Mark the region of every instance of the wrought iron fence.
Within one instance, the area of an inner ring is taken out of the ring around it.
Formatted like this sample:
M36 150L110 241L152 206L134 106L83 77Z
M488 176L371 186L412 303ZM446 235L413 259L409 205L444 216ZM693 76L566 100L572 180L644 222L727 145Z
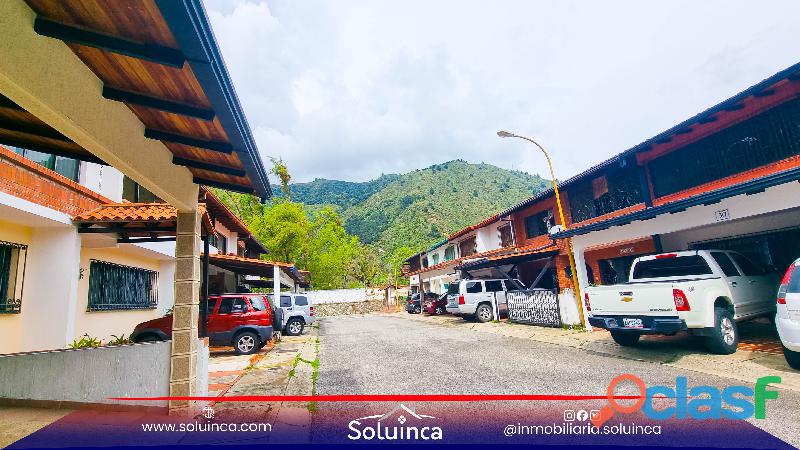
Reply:
M512 291L507 294L507 304L509 321L524 324L558 327L562 325L558 297L556 292L548 290L528 290L526 291Z
M24 283L24 276L27 257L27 247L26 245L0 241L0 314L13 314L21 312L22 294Z
M157 305L158 273L154 271L111 263L106 261L92 260L90 264L88 303L87 311L145 309L154 309Z

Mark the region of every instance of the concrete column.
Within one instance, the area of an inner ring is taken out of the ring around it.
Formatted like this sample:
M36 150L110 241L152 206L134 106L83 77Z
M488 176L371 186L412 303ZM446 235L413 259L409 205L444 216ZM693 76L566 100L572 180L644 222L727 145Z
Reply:
M177 224L175 286L171 356L170 385L170 396L190 396L196 394L198 343L198 337L200 273L201 269L199 256L201 243L200 234L201 218L196 210L191 212L179 212ZM187 400L170 401L170 411L176 413L191 413L195 406Z
M280 267L277 265L273 265L273 297L275 301L276 306L280 306L280 293L281 283L280 285L281 276Z

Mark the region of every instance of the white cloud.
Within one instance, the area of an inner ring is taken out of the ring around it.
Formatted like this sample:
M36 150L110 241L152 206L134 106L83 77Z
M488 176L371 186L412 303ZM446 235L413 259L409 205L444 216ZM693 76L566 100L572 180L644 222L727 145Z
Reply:
M382 173L401 172L456 158L545 174L544 159L524 143L498 139L494 134L499 127L535 136L553 152L557 176L564 179L669 127L796 62L800 49L795 19L800 13L800 2L731 0L693 1L513 1L495 2L452 0L395 2L370 0L234 2L214 0L206 4L213 27L263 156L282 156L298 181L321 177L354 180L372 179Z

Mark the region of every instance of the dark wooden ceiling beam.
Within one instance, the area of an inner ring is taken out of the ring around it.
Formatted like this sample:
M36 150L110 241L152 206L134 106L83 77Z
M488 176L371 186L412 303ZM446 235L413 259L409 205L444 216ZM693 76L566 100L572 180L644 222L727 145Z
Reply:
M206 179L199 177L194 177L193 179L194 183L201 185L207 186L214 187L235 192L247 194L254 194L255 192L253 188L235 184L225 183L213 180Z
M0 95L0 108L13 109L11 110L21 111L25 111L25 109L18 105L16 103L4 96Z
M125 90L115 88L108 86L104 86L102 94L104 98L154 109L162 111L191 117L209 121L214 119L215 115L213 110L201 108L186 104Z
M158 140L180 144L214 151L227 154L233 154L233 148L231 144L226 142L202 140L191 137L152 129L147 128L144 133L145 137Z
M137 243L158 242L167 242L176 241L176 237L149 237L135 238L129 237L127 238L118 238L117 241L119 243Z
M186 60L182 52L172 48L134 41L81 28L52 21L42 17L37 17L34 23L34 29L38 34L68 42L87 46L144 60L182 69Z
M173 158L173 163L182 166L221 173L239 177L246 177L246 170L231 167L218 165L175 156Z
M47 126L29 123L11 122L0 118L0 129L23 134L66 142L73 143L70 139L54 129Z

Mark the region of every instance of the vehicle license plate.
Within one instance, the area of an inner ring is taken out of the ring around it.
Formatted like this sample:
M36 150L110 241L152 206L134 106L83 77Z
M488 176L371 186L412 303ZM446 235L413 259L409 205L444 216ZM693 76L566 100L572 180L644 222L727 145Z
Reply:
M623 326L626 328L643 328L643 324L642 319L636 318L623 318Z

